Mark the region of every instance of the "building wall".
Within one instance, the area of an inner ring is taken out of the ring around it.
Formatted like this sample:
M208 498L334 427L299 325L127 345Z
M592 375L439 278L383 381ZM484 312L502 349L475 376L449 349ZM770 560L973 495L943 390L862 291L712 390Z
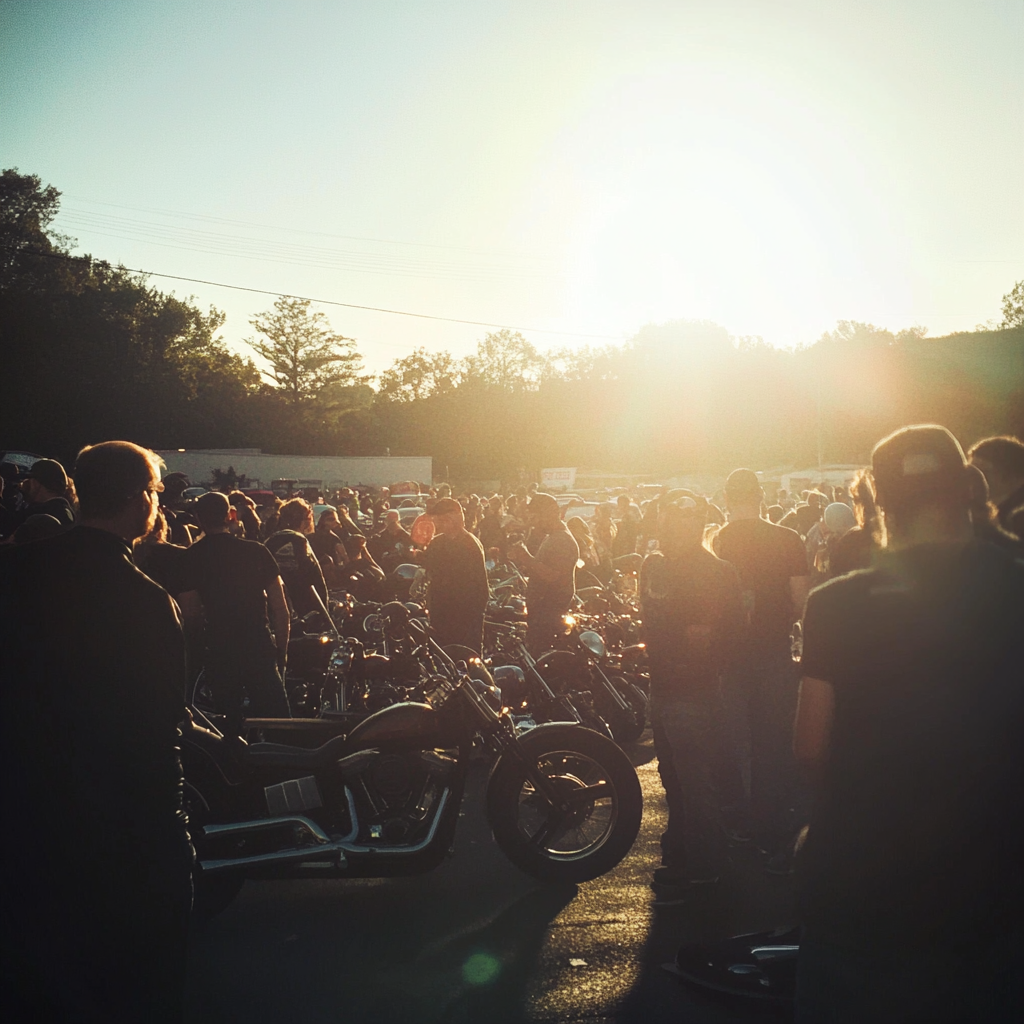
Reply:
M226 471L230 466L236 474L248 477L254 487L268 487L273 479L313 480L322 482L327 487L364 485L385 486L398 481L411 480L432 484L432 457L335 457L270 455L247 450L166 450L158 452L170 472L185 472L193 485L211 485L214 469Z

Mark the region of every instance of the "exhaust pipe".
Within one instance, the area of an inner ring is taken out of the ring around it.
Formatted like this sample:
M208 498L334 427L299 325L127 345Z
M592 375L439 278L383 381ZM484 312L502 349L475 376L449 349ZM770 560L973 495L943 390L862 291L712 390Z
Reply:
M203 832L205 837L213 839L248 838L262 832L267 832L285 827L290 827L309 840L307 844L284 848L267 853L231 858L217 858L200 860L200 865L204 873L210 873L247 867L329 860L339 869L347 866L343 848L346 840L331 840L315 822L303 816L288 816L225 824L204 826Z

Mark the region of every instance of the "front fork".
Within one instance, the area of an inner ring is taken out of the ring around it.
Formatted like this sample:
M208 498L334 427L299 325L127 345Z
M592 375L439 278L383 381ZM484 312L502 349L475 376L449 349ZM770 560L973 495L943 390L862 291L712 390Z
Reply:
M607 675L599 663L591 661L590 664L596 671L600 677L606 689L612 697L620 710L632 714L632 708Z
M511 718L507 715L496 716L496 720L486 736L487 741L501 758L509 757L518 764L526 778L551 807L562 813L566 813L570 808L549 777L539 770L535 759L526 755L518 741Z

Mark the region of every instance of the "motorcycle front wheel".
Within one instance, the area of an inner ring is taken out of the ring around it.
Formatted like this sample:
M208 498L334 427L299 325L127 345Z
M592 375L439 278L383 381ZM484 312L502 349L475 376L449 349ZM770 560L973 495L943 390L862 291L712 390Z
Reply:
M506 754L497 763L488 787L487 800L490 825L498 846L516 866L542 881L566 883L590 880L614 868L630 850L640 829L643 802L640 784L634 767L614 742L590 730L574 726L540 727L517 740L522 751L551 784L565 805L561 808L550 803L528 778L525 766Z

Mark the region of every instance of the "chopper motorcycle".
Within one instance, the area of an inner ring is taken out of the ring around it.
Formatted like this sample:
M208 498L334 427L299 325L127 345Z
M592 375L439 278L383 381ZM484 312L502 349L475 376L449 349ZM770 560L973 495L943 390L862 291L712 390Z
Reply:
M626 856L639 832L643 793L634 767L612 740L572 723L548 723L518 734L509 712L480 691L462 665L456 665L417 622L411 624L421 637L420 657L434 669L425 685L426 701L393 704L348 727L338 720L248 719L249 734L294 735L303 745L226 738L196 709L184 726L182 742L186 805L197 854L197 903L207 916L227 906L246 878L383 877L423 873L437 867L453 845L469 752L475 736L496 755L485 790L488 821L498 847L518 868L546 882L581 882L607 872ZM324 741L311 748L310 733Z

